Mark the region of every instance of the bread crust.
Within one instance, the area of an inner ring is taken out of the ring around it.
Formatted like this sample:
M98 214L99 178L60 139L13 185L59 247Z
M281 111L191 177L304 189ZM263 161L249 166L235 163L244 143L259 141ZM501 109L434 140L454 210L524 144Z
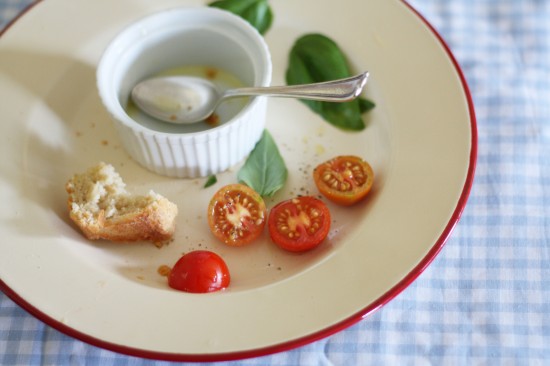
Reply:
M146 196L131 195L125 189L125 184L110 164L100 163L83 174L76 174L67 182L65 188L69 196L67 201L70 218L88 239L93 240L102 239L117 242L149 241L158 245L171 239L175 231L175 221L178 211L177 206L164 197L153 192ZM92 194L91 190L102 192L99 194Z

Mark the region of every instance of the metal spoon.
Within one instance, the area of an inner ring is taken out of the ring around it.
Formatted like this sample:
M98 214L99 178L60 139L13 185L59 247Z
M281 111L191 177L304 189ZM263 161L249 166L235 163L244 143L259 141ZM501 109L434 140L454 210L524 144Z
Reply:
M184 76L161 77L144 80L134 87L131 94L134 102L142 111L162 121L178 124L188 124L203 121L213 113L219 103L229 98L248 96L272 96L296 98L323 101L340 102L351 101L360 94L368 79L368 71L352 77L320 83L286 86L260 87L251 87L232 89L221 92L210 81L198 77Z

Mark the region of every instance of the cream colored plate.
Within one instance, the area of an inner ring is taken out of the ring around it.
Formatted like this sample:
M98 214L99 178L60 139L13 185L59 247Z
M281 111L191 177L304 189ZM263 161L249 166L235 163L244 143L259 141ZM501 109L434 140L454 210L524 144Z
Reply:
M342 132L328 125L297 100L269 99L268 125L288 165L290 176L285 188L267 206L299 194L317 194L311 176L313 166L338 154L357 154L371 162L376 174L376 183L368 201L348 209L329 204L334 220L329 239L314 251L300 255L283 252L270 243L266 235L249 247L237 249L218 244L208 230L205 213L210 196L223 184L235 182L237 168L218 176L218 185L203 190L204 180L177 180L154 175L141 168L125 154L95 90L95 66L109 39L129 22L157 10L178 6L202 6L206 2L187 0L95 0L91 1L51 0L38 3L0 37L0 89L2 176L0 182L2 239L0 243L0 286L9 296L40 319L70 335L102 347L139 356L177 360L216 360L255 356L299 346L349 326L394 297L428 265L440 249L463 210L473 178L477 140L472 103L459 69L441 40L420 17L403 2L395 0L350 0L335 7L333 1L307 0L280 0L271 2L276 19L266 38L272 51L274 66L273 84L283 84L289 49L301 34L321 31L340 44L355 71L370 70L367 96L376 101L377 107L366 119L368 127L361 133ZM147 243L119 244L86 241L68 219L64 186L69 177L102 160L114 164L132 191L142 194L152 188L177 203L180 210L174 242L160 250ZM231 267L232 285L226 292L195 296L170 289L156 268L175 263L181 253L194 249L208 249L219 253Z

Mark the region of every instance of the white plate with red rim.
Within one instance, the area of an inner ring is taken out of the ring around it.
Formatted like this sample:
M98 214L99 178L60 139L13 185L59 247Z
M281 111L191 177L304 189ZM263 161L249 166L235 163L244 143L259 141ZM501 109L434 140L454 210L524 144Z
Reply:
M464 209L473 180L477 146L476 124L472 100L460 68L445 43L429 24L405 2L397 0L351 0L337 7L330 1L311 0L270 2L276 19L266 36L274 60L273 84L283 84L289 50L298 36L318 31L338 42L355 71L367 70L371 73L366 95L378 104L365 118L367 128L360 132L344 132L331 126L297 100L269 99L267 127L276 140L289 169L289 179L283 190L267 202L268 207L299 194L317 194L310 174L314 166L336 155L356 154L371 162L377 178L368 200L346 209L328 203L334 219L328 239L318 249L298 255L281 251L265 235L247 248L230 248L216 241L208 230L205 213L209 199L222 184L235 182L237 168L219 175L217 185L203 189L204 180L183 180L156 176L137 165L125 153L98 98L95 83L95 68L106 43L129 22L160 10L178 6L205 6L206 2L193 0L148 0L92 1L50 0L37 3L6 30L0 38L0 100L3 159L0 189L3 239L0 243L0 288L18 304L49 325L73 337L107 349L136 356L167 360L192 361L232 360L288 350L330 335L359 321L396 296L426 268L441 249ZM132 192L141 193L153 189L177 203L180 209L174 241L161 250L148 243L122 244L86 241L68 219L64 183L73 175L100 161L112 162ZM231 270L232 284L226 291L204 295L188 294L170 289L157 270L162 265L173 265L182 253L195 249L209 249L223 256Z

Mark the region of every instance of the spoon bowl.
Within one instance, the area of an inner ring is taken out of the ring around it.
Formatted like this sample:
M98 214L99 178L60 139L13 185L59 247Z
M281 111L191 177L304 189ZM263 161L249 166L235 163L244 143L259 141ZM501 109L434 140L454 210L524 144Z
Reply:
M143 80L132 89L131 97L136 106L149 115L161 121L178 124L189 124L203 121L213 114L218 105L229 98L252 96L265 96L295 98L334 102L344 102L353 100L360 95L368 79L368 71L352 77L325 82L309 84L286 86L258 87L251 87L232 89L221 92L211 81L199 77L182 76L159 77Z
M222 95L216 86L206 79L192 76L174 76L170 77L161 77L148 79L137 84L133 89L131 94L133 102L144 112L155 118L172 123L194 123L205 119L209 117L218 103Z

